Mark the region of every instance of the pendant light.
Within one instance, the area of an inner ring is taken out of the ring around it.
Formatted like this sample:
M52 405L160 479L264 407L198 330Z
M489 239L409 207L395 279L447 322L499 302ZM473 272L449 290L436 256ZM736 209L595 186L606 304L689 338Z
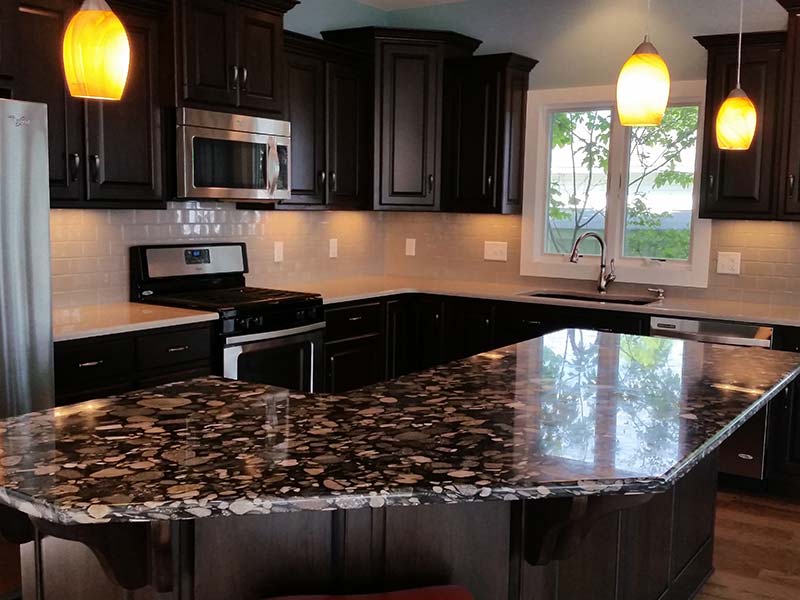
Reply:
M748 150L752 144L758 120L756 107L741 87L741 74L744 0L740 0L740 19L737 76L737 85L721 106L717 116L716 125L716 134L718 147L722 150Z
M75 97L108 100L120 100L127 80L130 60L130 46L126 31L120 20L113 12L105 0L84 0L80 9L71 19L64 34L63 45L63 57L64 71L70 94Z
M622 125L630 127L656 126L661 124L668 103L670 91L670 74L667 65L654 46L649 40L649 31L651 4L648 0L647 17L647 32L644 39L621 69L617 84L617 111Z

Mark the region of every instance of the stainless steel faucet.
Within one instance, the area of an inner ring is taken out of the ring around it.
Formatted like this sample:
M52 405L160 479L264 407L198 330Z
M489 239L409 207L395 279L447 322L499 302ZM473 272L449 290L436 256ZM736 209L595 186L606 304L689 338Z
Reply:
M592 238L596 239L600 246L601 251L600 262L600 271L597 288L602 295L607 292L608 286L616 280L614 258L610 262L610 269L607 273L606 256L606 245L603 239L597 233L591 232L587 232L582 235L575 241L570 258L570 262L577 264L582 256L579 252L579 248L582 242L588 238Z

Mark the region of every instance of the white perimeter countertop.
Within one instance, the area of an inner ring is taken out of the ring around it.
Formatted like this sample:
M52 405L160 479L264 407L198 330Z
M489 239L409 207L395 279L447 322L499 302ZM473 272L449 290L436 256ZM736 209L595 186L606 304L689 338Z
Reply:
M54 309L53 314L53 335L56 342L161 328L192 324L217 320L220 316L216 313L124 302L120 303L93 305Z

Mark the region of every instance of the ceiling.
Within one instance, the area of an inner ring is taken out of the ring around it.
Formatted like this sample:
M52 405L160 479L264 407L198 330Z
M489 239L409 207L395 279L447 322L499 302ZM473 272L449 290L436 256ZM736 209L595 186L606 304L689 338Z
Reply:
M356 0L360 3L388 11L425 7L446 4L450 4L462 2L465 0Z

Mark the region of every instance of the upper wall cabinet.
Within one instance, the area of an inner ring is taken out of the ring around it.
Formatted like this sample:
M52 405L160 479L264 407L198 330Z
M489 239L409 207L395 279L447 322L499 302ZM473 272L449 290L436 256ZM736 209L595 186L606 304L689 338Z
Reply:
M337 45L298 34L286 32L287 76L287 119L292 123L292 198L279 203L277 209L362 209L371 208L372 184L371 124L372 120L370 58L360 53Z
M503 54L471 57L466 59L447 61L445 65L445 94L442 207L446 211L463 212L515 214L521 213L527 98L530 73L537 61L514 54Z
M781 117L786 34L782 32L745 34L744 38L741 78L742 87L756 106L759 118L756 134L750 149L746 151L720 151L717 145L715 132L718 109L736 85L738 35L709 36L696 38L709 52L704 138L703 175L701 186L700 216L706 218L718 218L775 219L780 215L782 207L778 201Z
M325 39L370 53L374 58L374 162L375 210L439 210L441 203L441 182L444 76L445 60L470 57L480 44L478 40L450 32L376 28L362 28L322 32Z
M133 1L119 0L110 2L127 29L132 49L132 60L128 80L122 100L118 102L85 101L72 98L67 90L61 65L61 41L67 22L80 4L71 0L15 0L11 20L13 41L7 63L10 67L12 95L17 99L48 104L49 160L51 203L53 207L162 207L164 202L161 103L159 89L160 38L167 16L162 3L155 0Z
M284 108L284 78L283 14L296 4L297 0L242 0L238 2L223 0L181 0L181 21L183 29L183 88L182 99L185 104L224 108L241 108L248 112L282 115Z
M780 0L789 10L789 17L787 37L787 57L786 96L787 108L784 112L781 125L784 134L782 159L780 164L781 172L779 180L779 196L782 200L780 207L782 217L787 220L800 220L800 0Z

